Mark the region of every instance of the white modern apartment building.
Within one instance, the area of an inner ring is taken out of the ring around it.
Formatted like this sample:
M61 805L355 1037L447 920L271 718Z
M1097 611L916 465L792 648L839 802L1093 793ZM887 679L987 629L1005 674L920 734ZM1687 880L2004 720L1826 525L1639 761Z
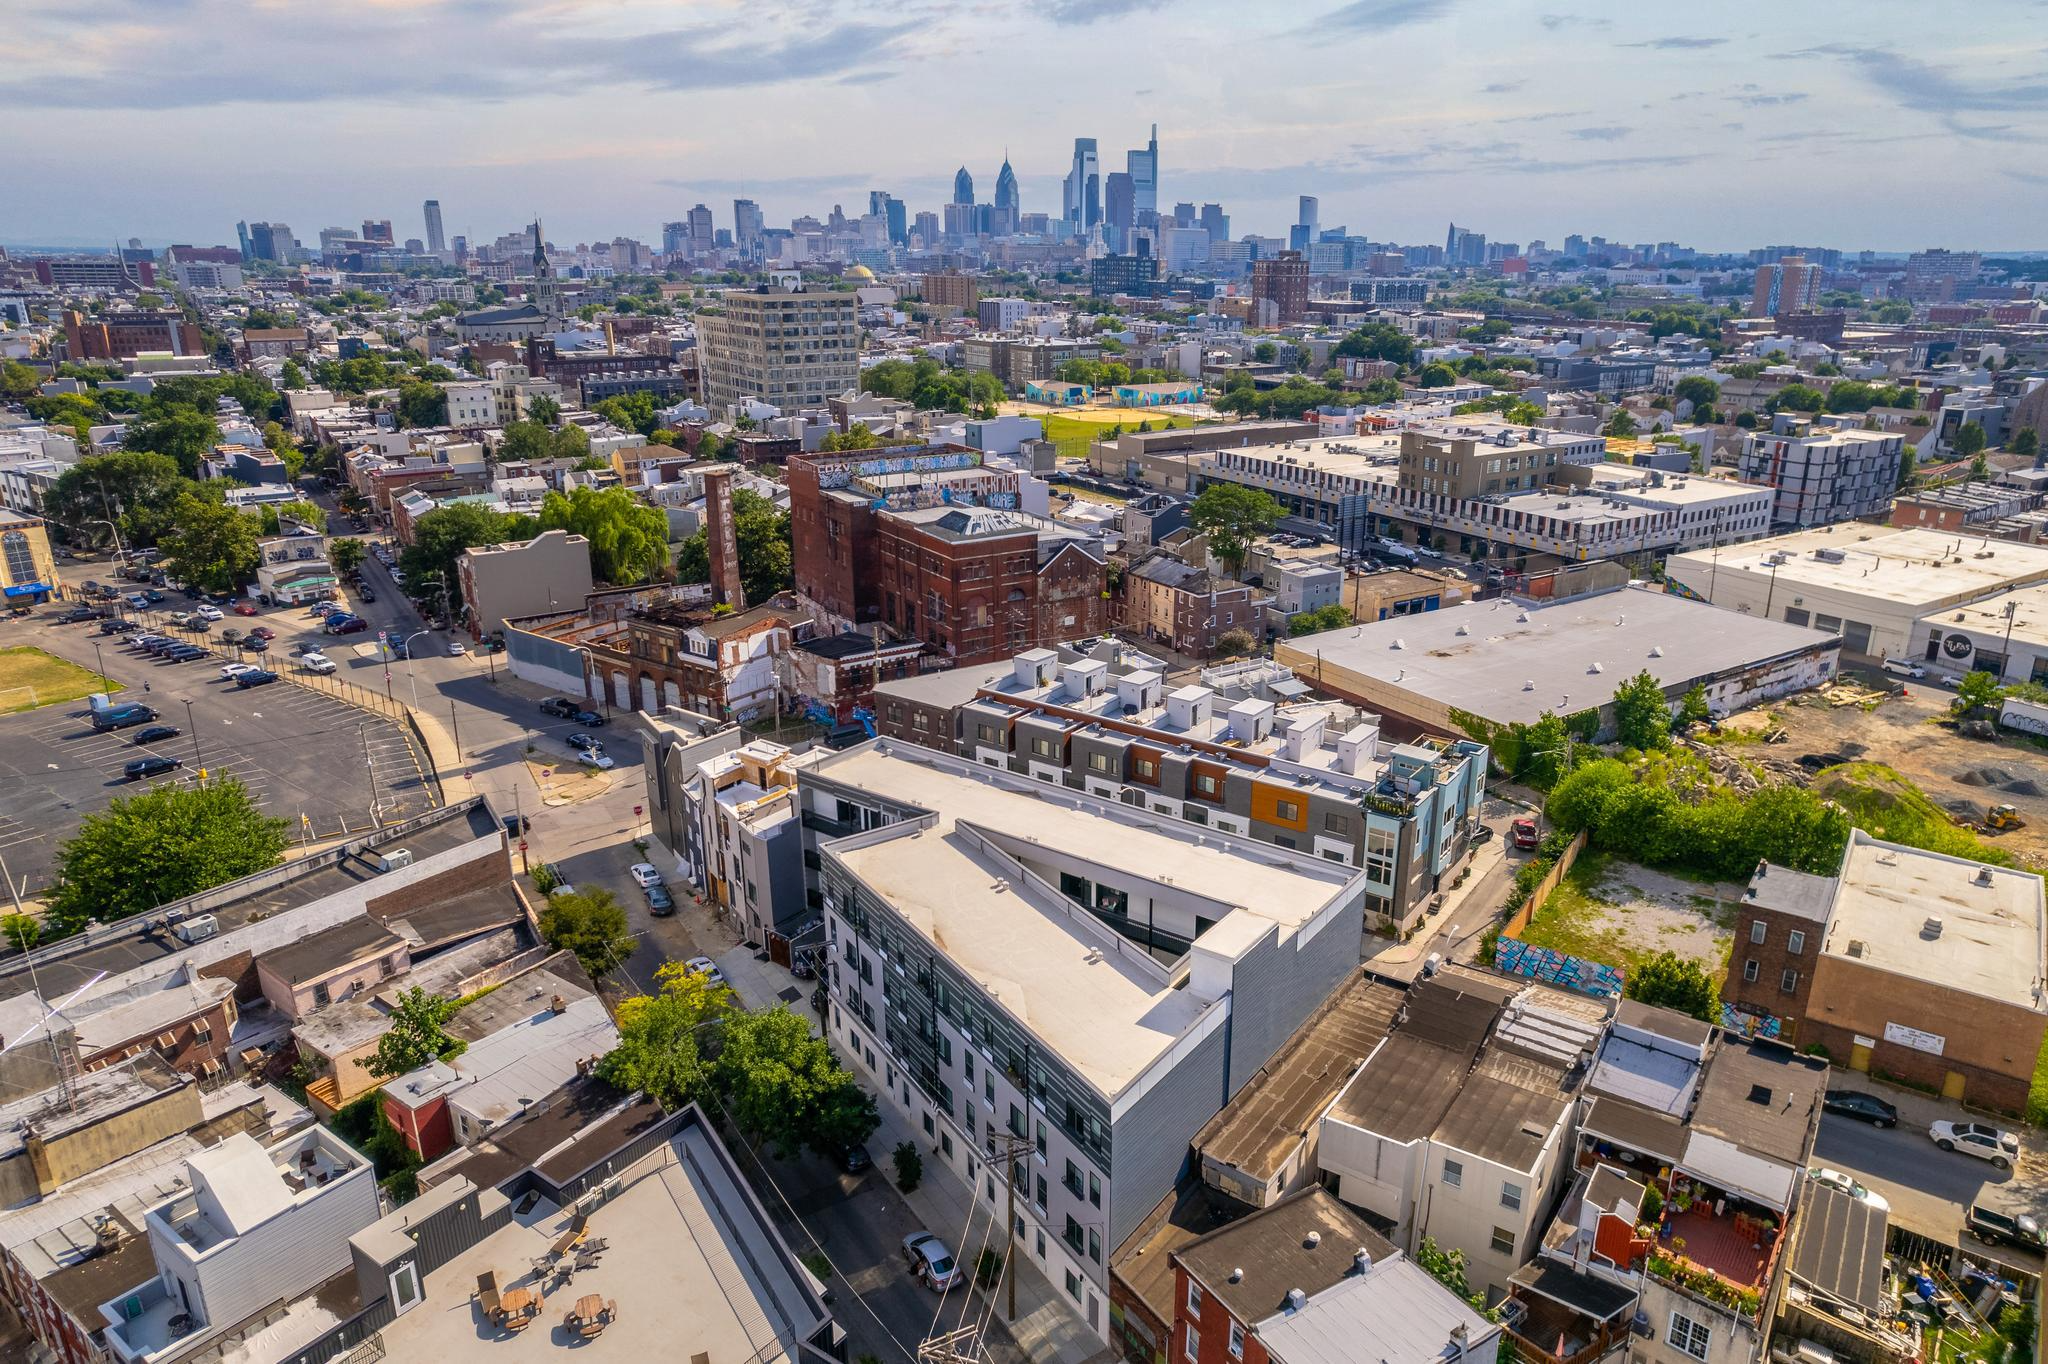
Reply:
M1001 1221L1015 1172L1015 1247L1061 1287L1073 1311L1108 1338L1108 1255L1171 1190L1196 1132L1358 964L1364 886L1355 870L883 738L798 772L803 824L815 838L823 889L831 1039L917 1132L927 1155L976 1192L976 1216ZM1178 957L1142 947L1116 925L1153 925L1193 941ZM969 1224L958 1252L971 1259L990 1223Z
M1804 420L1779 416L1774 431L1749 433L1738 461L1738 471L1745 480L1769 485L1778 491L1772 520L1783 529L1801 529L1885 514L1898 487L1903 435L1849 428L1822 429Z

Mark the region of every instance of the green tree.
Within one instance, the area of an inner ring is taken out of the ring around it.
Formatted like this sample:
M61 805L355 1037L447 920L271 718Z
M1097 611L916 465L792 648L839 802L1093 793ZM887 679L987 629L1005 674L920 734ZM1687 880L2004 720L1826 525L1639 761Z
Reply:
M41 374L31 366L12 360L0 362L0 401L20 402L39 395L43 380Z
M1746 410L1737 413L1734 419L1734 425L1741 429L1755 429L1758 424L1757 418L1754 413Z
M1769 399L1766 405L1769 412L1790 411L1813 413L1822 411L1825 405L1825 397L1820 391L1808 385L1793 382L1780 390Z
M1625 746L1646 751L1662 747L1667 741L1670 722L1670 712L1661 686L1646 669L1617 688L1613 702L1617 738Z
M615 1013L620 1043L599 1062L598 1075L621 1090L646 1092L671 1111L704 1095L708 1079L708 1049L723 1021L738 1011L733 992L683 963L671 961L657 970L657 992L622 1000Z
M545 394L534 396L527 404L527 413L529 420L544 426L552 426L560 419L560 403L554 398Z
M512 422L503 428L503 437L496 451L496 458L502 462L532 462L550 458L553 451L553 434L548 427L537 421Z
M338 572L345 576L359 568L367 556L367 548L362 540L352 537L338 537L328 542L329 561Z
M748 602L759 605L793 584L792 528L790 515L777 510L772 502L749 490L739 489L733 495L734 530L742 583ZM680 545L676 563L676 580L686 583L705 583L711 581L705 530L701 529Z
M174 460L180 472L187 478L196 478L202 461L211 451L220 433L213 417L192 407L170 405L160 407L154 412L129 425L123 437L124 447L129 450L162 454Z
M253 575L259 562L259 518L190 491L178 498L171 515L172 529L160 538L166 571L187 583L215 593L232 593Z
M407 1074L437 1059L448 1059L462 1050L464 1045L446 1031L444 1025L457 1009L456 1001L436 996L417 985L401 992L393 1005L384 1031L372 1056L358 1059L357 1064L381 1081Z
M446 424L448 417L447 396L445 390L434 384L408 381L400 386L396 401L396 410L401 426L408 428L434 427Z
M541 531L562 529L588 539L593 575L616 586L642 583L668 564L666 513L637 499L629 490L617 486L600 490L586 485L575 488L567 496L551 490L544 499L537 518Z
M1416 1264L1464 1302L1473 1296L1467 1277L1467 1260L1464 1252L1459 1249L1444 1250L1432 1237L1424 1236L1416 1253Z
M1978 422L1966 422L1957 431L1952 443L1954 451L1958 458L1969 459L1981 454L1986 447L1987 440L1985 430Z
M1549 789L1569 770L1569 757L1572 751L1572 737L1561 718L1546 710L1520 736L1518 776L1538 788Z
M2003 691L1995 674L1985 671L1971 671L1961 679L1951 704L1951 712L1960 717L1966 717L1980 710L1986 710L1999 706L2003 696Z
M283 523L288 520L325 530L326 518L324 511L312 502L300 498L289 502L263 504L258 513L263 535L277 535L283 533Z
M1231 629L1223 632L1217 636L1215 643L1215 652L1217 656L1228 658L1247 656L1257 648L1257 640L1250 632L1242 629Z
M1291 637L1300 637L1328 630L1343 628L1352 624L1353 618L1349 610L1341 605L1333 604L1321 608L1299 612L1288 621L1288 632Z
M1706 1022L1718 1021L1720 1012L1718 996L1706 972L1698 962L1666 950L1635 969L1626 979L1625 992L1628 998L1645 1004L1672 1009Z
M660 425L655 396L650 392L638 390L604 399L593 405L592 410L616 426L647 437Z
M1207 536L1211 550L1235 572L1240 571L1252 542L1273 529L1284 511L1280 503L1265 491L1229 483L1212 483L1201 491L1189 507L1190 525Z
M428 511L415 522L413 543L400 551L400 567L411 578L451 583L457 581L455 565L464 549L497 543L506 537L507 517L477 503L457 502Z
M161 784L138 796L115 798L104 811L86 816L77 833L59 849L57 883L46 901L51 924L68 932L93 921L111 922L275 866L287 846L286 821L266 816L243 784L234 778L210 777L202 784Z
M1674 386L1674 398L1683 401L1689 401L1693 404L1696 416L1699 408L1712 405L1718 399L1719 385L1711 379L1701 375L1691 375L1680 379Z
M1639 428L1632 414L1627 409L1617 409L1603 429L1603 435L1616 438L1633 438L1637 433Z
M295 390L304 389L307 385L305 373L295 360L288 358L282 362L280 380L282 387L287 390Z
M540 916L541 935L549 947L573 952L587 973L595 980L618 968L638 948L638 941L628 928L626 913L609 890L597 888L552 896Z
M827 433L821 444L821 449L828 452L872 449L880 444L878 439L864 423L855 423L845 432L832 431Z
M1435 388L1452 386L1457 383L1459 375L1448 365L1441 362L1435 362L1423 367L1418 376L1417 385L1423 388Z
M2017 431L2008 443L2008 449L2014 454L2032 458L2038 455L2039 439L2038 433L2032 426Z
M1711 708L1704 683L1696 683L1682 698L1676 721L1681 726L1689 726L1704 723L1711 719Z
M786 1159L805 1147L836 1156L850 1144L844 1138L860 1125L858 1117L849 1125L848 1116L872 1113L872 1104L860 1104L855 1080L839 1063L825 1040L811 1035L807 1021L784 1006L773 1010L733 1015L725 1023L712 1076L724 1097L725 1108L740 1129L756 1142L771 1142ZM864 1140L879 1119L853 1140Z
M112 542L112 532L101 522L103 518L115 521L129 547L154 545L181 493L197 487L180 473L177 463L168 456L150 452L121 450L100 455L87 455L61 473L46 500L45 511L51 519L69 528L80 542L95 546Z
M1278 353L1277 345L1271 341L1261 341L1254 346L1253 357L1258 363L1265 364L1274 362Z
M1399 381L1389 377L1382 377L1370 381L1359 394L1365 402L1372 404L1384 404L1398 401L1403 393Z

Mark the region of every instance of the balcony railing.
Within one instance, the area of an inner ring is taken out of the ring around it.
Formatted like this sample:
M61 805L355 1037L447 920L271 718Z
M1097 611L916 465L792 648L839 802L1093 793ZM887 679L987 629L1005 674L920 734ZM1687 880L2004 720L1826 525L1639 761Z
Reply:
M1504 1329L1516 1356L1526 1364L1588 1364L1624 1346L1628 1338L1627 1330L1602 1323L1588 1341L1569 1339L1559 1341L1555 1338L1548 1344L1533 1338L1512 1327ZM1562 1343L1571 1350L1564 1354L1555 1353L1555 1345Z

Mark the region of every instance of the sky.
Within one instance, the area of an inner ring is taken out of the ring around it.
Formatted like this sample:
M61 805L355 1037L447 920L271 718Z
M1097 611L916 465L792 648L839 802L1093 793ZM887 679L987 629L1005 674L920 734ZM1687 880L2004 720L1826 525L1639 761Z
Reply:
M1380 240L1440 243L1450 220L1503 240L1560 242L1568 232L1730 250L1777 243L1863 249L2048 248L2048 0L1624 3L1589 0L419 0L7 0L8 55L0 74L0 243L233 243L237 219L284 221L309 244L323 227L390 217L400 240L423 235L422 200L439 198L448 232L486 241L540 214L556 244L629 236L658 245L661 226L701 200L729 227L734 197L755 198L772 226L840 204L858 215L872 187L936 211L965 163L985 201L1007 149L1028 211L1056 212L1074 136L1098 138L1105 176L1159 124L1162 204L1222 202L1235 234L1284 234L1301 193L1320 197L1320 222Z

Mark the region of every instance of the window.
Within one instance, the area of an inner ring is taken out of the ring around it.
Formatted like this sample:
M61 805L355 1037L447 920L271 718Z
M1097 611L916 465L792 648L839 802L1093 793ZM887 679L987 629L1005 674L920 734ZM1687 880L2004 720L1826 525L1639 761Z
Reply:
M987 724L978 724L977 729L978 737L983 744L994 744L998 742L997 732L994 726Z
M1234 1320L1230 1324L1229 1333L1228 1350L1231 1357L1235 1359L1243 1359L1245 1333L1242 1324Z
M1111 770L1107 754L1096 752L1088 754L1088 765L1090 770L1101 773L1105 773Z
M1695 1358L1703 1360L1707 1358L1710 1335L1708 1327L1704 1324L1693 1320L1682 1313L1674 1311L1671 1315L1667 1335L1667 1344Z
M1188 1316L1199 1320L1203 1299L1202 1290L1199 1284L1190 1279L1187 1290L1186 1309ZM1193 1354L1193 1334L1191 1330L1190 1335L1190 1353Z
M1088 1245L1088 1254L1091 1260L1099 1264L1101 1260L1101 1248L1099 1234L1097 1230L1090 1228L1087 1233Z
M1514 1252L1514 1235L1505 1228L1495 1227L1492 1231L1490 1242L1490 1248L1495 1254L1510 1255Z
M1062 1182L1063 1186L1077 1197L1083 1196L1083 1188L1079 1167L1069 1158L1065 1163L1065 1170Z
M1196 1325L1191 1322L1186 1326L1184 1350L1185 1356L1190 1362L1199 1358L1199 1337Z
M1299 803L1293 801L1285 800L1276 800L1275 805L1276 818L1288 822L1293 822L1301 819Z
M1443 1164L1442 1181L1447 1187L1462 1187L1462 1163L1455 1160L1446 1159Z
M1759 974L1759 961L1753 957L1745 960L1743 971L1743 980L1747 983L1753 983L1757 981Z
M1156 781L1158 776L1158 769L1156 761L1145 757L1139 756L1133 758L1133 766L1134 774L1140 779Z
M1805 935L1803 931L1797 930L1791 930L1788 936L1787 950L1790 955L1799 955L1803 953Z
M974 1055L971 1047L965 1047L962 1052L963 1078L971 1090L975 1077L975 1068Z
M1800 974L1794 970L1787 969L1781 973L1781 992L1788 994L1796 993Z
M1326 833L1342 836L1349 836L1349 817L1344 814L1332 812L1325 814L1323 825Z
M1750 941L1757 946L1765 943L1767 930L1765 922L1759 919L1752 921L1750 932Z
M1050 739L1042 737L1033 737L1031 741L1031 751L1034 756L1049 757L1053 754L1053 744Z
M1512 1210L1520 1210L1522 1205L1523 1191L1521 1186L1510 1182L1502 1182L1500 1200L1503 1207Z
M1082 1251L1084 1243L1084 1230L1076 1218L1068 1214L1065 1220L1063 1239L1068 1246L1078 1254Z
M1042 1162L1047 1156L1048 1139L1047 1126L1043 1120L1038 1120L1035 1126L1035 1147L1037 1155Z
M1199 773L1195 775L1194 784L1196 791L1200 794L1206 796L1213 796L1217 794L1219 787L1218 779L1212 774L1206 773Z
M1088 1176L1088 1195L1091 1205L1097 1207L1101 1207L1101 1190L1098 1177L1092 1171Z
M1035 1177L1035 1191L1034 1206L1042 1213L1046 1210L1048 1187L1046 1178L1042 1173Z
M1081 1279L1070 1269L1064 1273L1064 1281L1067 1293L1077 1302L1081 1300Z

